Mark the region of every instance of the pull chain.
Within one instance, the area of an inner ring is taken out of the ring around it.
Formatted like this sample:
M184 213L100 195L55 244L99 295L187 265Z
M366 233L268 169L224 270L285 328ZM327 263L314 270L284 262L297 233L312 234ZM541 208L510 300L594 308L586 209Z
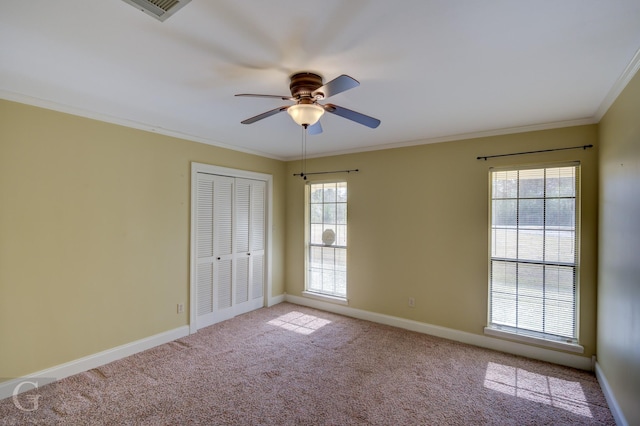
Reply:
M307 126L303 124L302 129L302 154L301 165L302 171L299 175L305 180L307 180L306 171L306 144L307 130Z

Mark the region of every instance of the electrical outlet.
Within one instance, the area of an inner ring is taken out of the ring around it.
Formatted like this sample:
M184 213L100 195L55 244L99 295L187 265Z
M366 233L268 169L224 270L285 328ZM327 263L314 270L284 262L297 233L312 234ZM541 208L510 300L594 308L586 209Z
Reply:
M177 304L177 313L179 314L184 312L184 305L182 303L178 303L180 304Z
M413 308L414 306L415 308L415 298L411 297L408 300L408 306Z

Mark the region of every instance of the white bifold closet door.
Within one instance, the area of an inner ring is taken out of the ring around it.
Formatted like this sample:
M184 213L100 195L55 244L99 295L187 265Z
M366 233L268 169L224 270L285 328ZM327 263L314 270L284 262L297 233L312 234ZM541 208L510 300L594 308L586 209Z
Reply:
M266 185L264 181L198 173L197 178L196 223L196 290L197 328L205 327L212 324L264 306L265 262L265 251Z

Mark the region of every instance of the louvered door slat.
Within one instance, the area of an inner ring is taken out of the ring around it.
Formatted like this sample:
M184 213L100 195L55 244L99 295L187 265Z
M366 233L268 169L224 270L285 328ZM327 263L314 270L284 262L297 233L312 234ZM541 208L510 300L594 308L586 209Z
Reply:
M214 198L213 215L215 223L214 238L214 256L220 256L232 254L233 222L233 209L232 202L234 181L233 178L223 177L217 176L215 183L215 191Z
M197 279L197 316L213 313L213 296L212 292L213 284L213 269L211 263L197 265L197 273L196 271Z
M232 299L232 259L218 260L216 264L217 274L216 278L217 286L217 309L219 310L229 308L233 306Z
M250 198L251 194L250 187L250 181L243 179L236 179L235 206L235 216L236 220L235 231L235 253L245 253L249 251L249 220Z
M264 255L255 255L251 257L252 266L251 289L251 299L258 299L263 297L264 277Z
M248 301L249 295L249 256L242 257L238 257L236 261L236 271L235 294L236 298L234 303L237 304L243 303Z
M197 249L197 257L200 258L212 256L213 252L213 192L214 186L213 181L210 176L205 175L198 178L197 187L197 223L196 227Z
M266 186L264 182L256 181L252 182L251 199L251 251L264 250L265 242L265 194Z

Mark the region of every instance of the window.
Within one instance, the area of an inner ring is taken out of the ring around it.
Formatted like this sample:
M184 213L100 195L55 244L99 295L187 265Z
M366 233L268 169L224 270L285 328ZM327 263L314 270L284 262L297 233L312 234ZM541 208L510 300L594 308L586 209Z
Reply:
M577 344L578 255L579 223L579 164L572 164L567 166L516 170L492 170L490 188L491 209L490 220L490 270L489 329L503 331L528 337L572 344Z
M308 202L306 282L306 291L309 293L346 299L347 283L347 182L334 182L332 183L312 183L308 184L307 192Z

